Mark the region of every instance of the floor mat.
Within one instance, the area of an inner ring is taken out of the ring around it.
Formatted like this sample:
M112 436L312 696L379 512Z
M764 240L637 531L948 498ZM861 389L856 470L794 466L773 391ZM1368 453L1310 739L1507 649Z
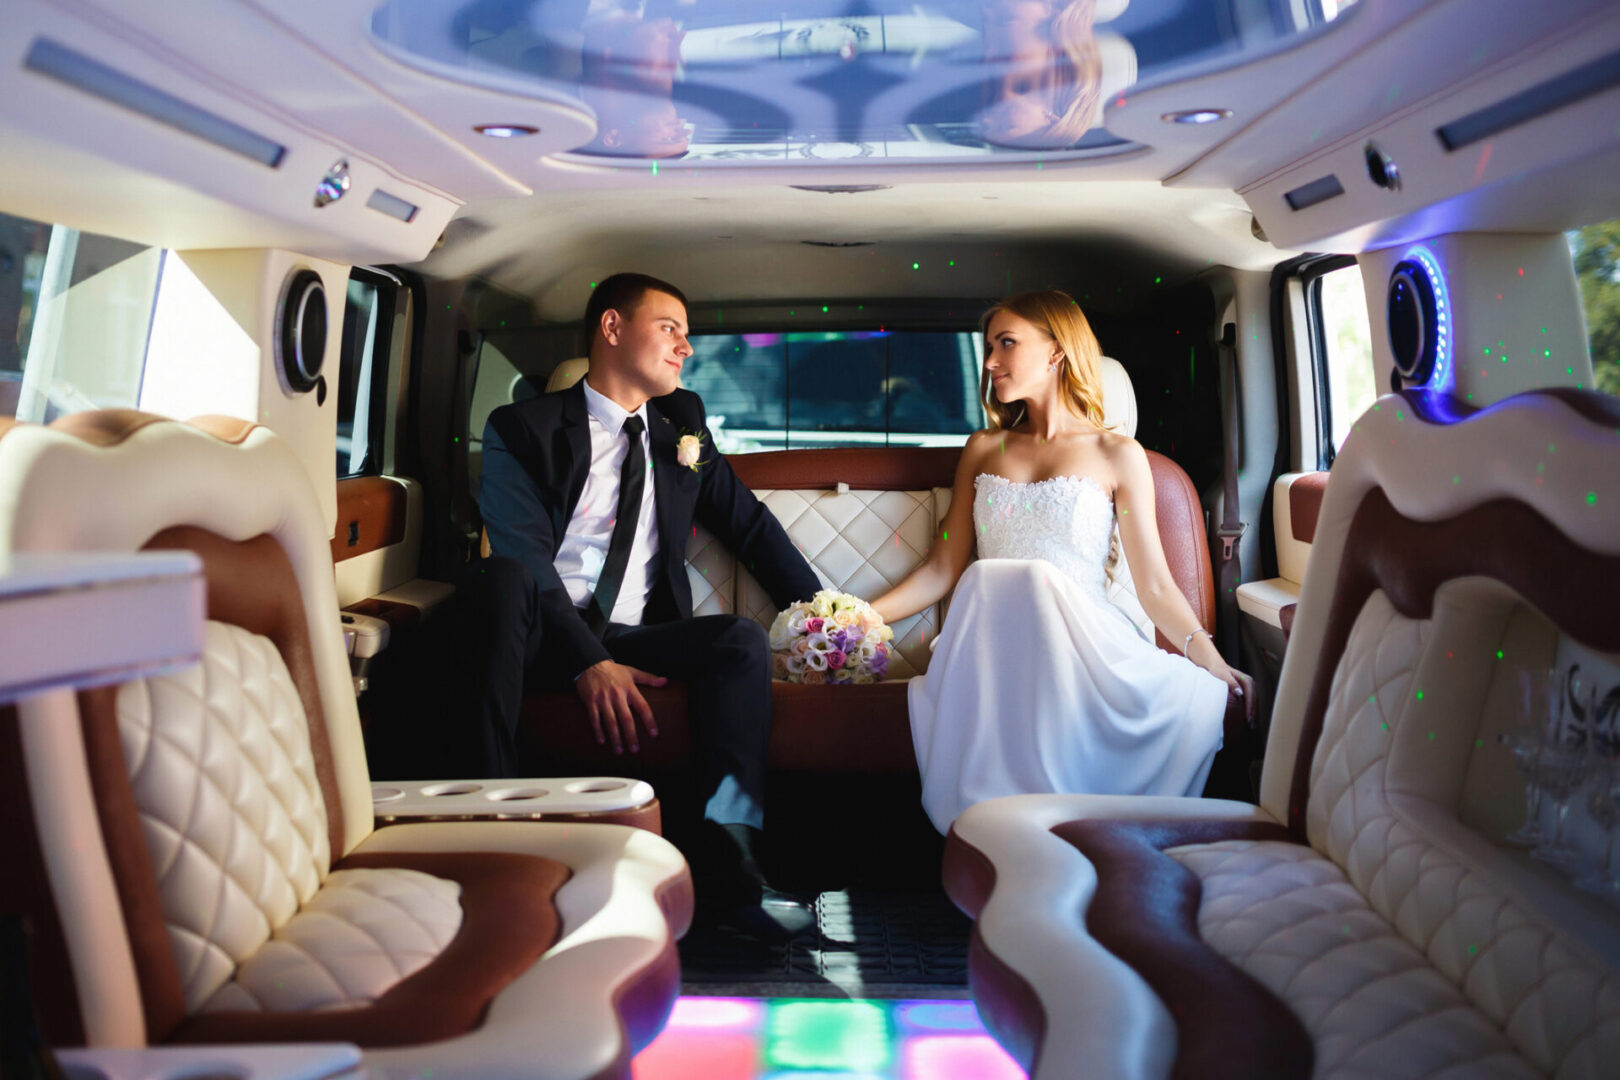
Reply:
M788 945L771 946L723 929L693 929L680 944L684 992L711 995L877 998L934 997L966 997L967 949L971 924L940 891L889 891L858 888L820 893L815 904L819 932Z

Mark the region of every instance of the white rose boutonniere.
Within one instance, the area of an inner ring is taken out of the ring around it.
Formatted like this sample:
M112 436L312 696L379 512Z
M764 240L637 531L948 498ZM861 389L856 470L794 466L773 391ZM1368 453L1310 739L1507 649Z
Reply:
M676 448L677 464L697 472L703 463L701 459L702 436L694 434L684 434L677 440Z

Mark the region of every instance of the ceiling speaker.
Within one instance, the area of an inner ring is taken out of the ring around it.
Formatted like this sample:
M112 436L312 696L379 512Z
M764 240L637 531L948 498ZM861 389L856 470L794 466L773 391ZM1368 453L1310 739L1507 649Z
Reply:
M321 381L321 371L328 335L328 320L326 294L319 274L308 268L293 273L289 278L281 299L276 339L277 361L287 386L293 393L304 393L316 388Z

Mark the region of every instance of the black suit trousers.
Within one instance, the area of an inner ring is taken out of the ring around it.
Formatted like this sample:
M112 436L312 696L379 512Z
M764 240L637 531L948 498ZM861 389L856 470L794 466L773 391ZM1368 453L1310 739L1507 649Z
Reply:
M737 615L708 615L637 626L609 624L601 640L614 661L687 684L695 776L708 820L761 827L771 712L770 655L766 631L753 621ZM459 701L474 730L462 732L471 748L473 775L501 778L520 775L516 731L525 687L568 690L574 673L561 671L547 652L536 587L531 575L516 560L495 556L473 565L463 577L456 600Z

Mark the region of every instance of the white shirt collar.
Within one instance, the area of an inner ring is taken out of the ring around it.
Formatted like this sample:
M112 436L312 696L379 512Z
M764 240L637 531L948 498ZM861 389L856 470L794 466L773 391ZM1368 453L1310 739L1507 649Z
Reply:
M590 416L594 418L611 434L615 436L621 433L625 421L632 415L642 418L644 431L648 423L648 417L645 403L632 412L627 410L606 396L594 390L589 383L588 375L580 381L584 390L587 410Z

